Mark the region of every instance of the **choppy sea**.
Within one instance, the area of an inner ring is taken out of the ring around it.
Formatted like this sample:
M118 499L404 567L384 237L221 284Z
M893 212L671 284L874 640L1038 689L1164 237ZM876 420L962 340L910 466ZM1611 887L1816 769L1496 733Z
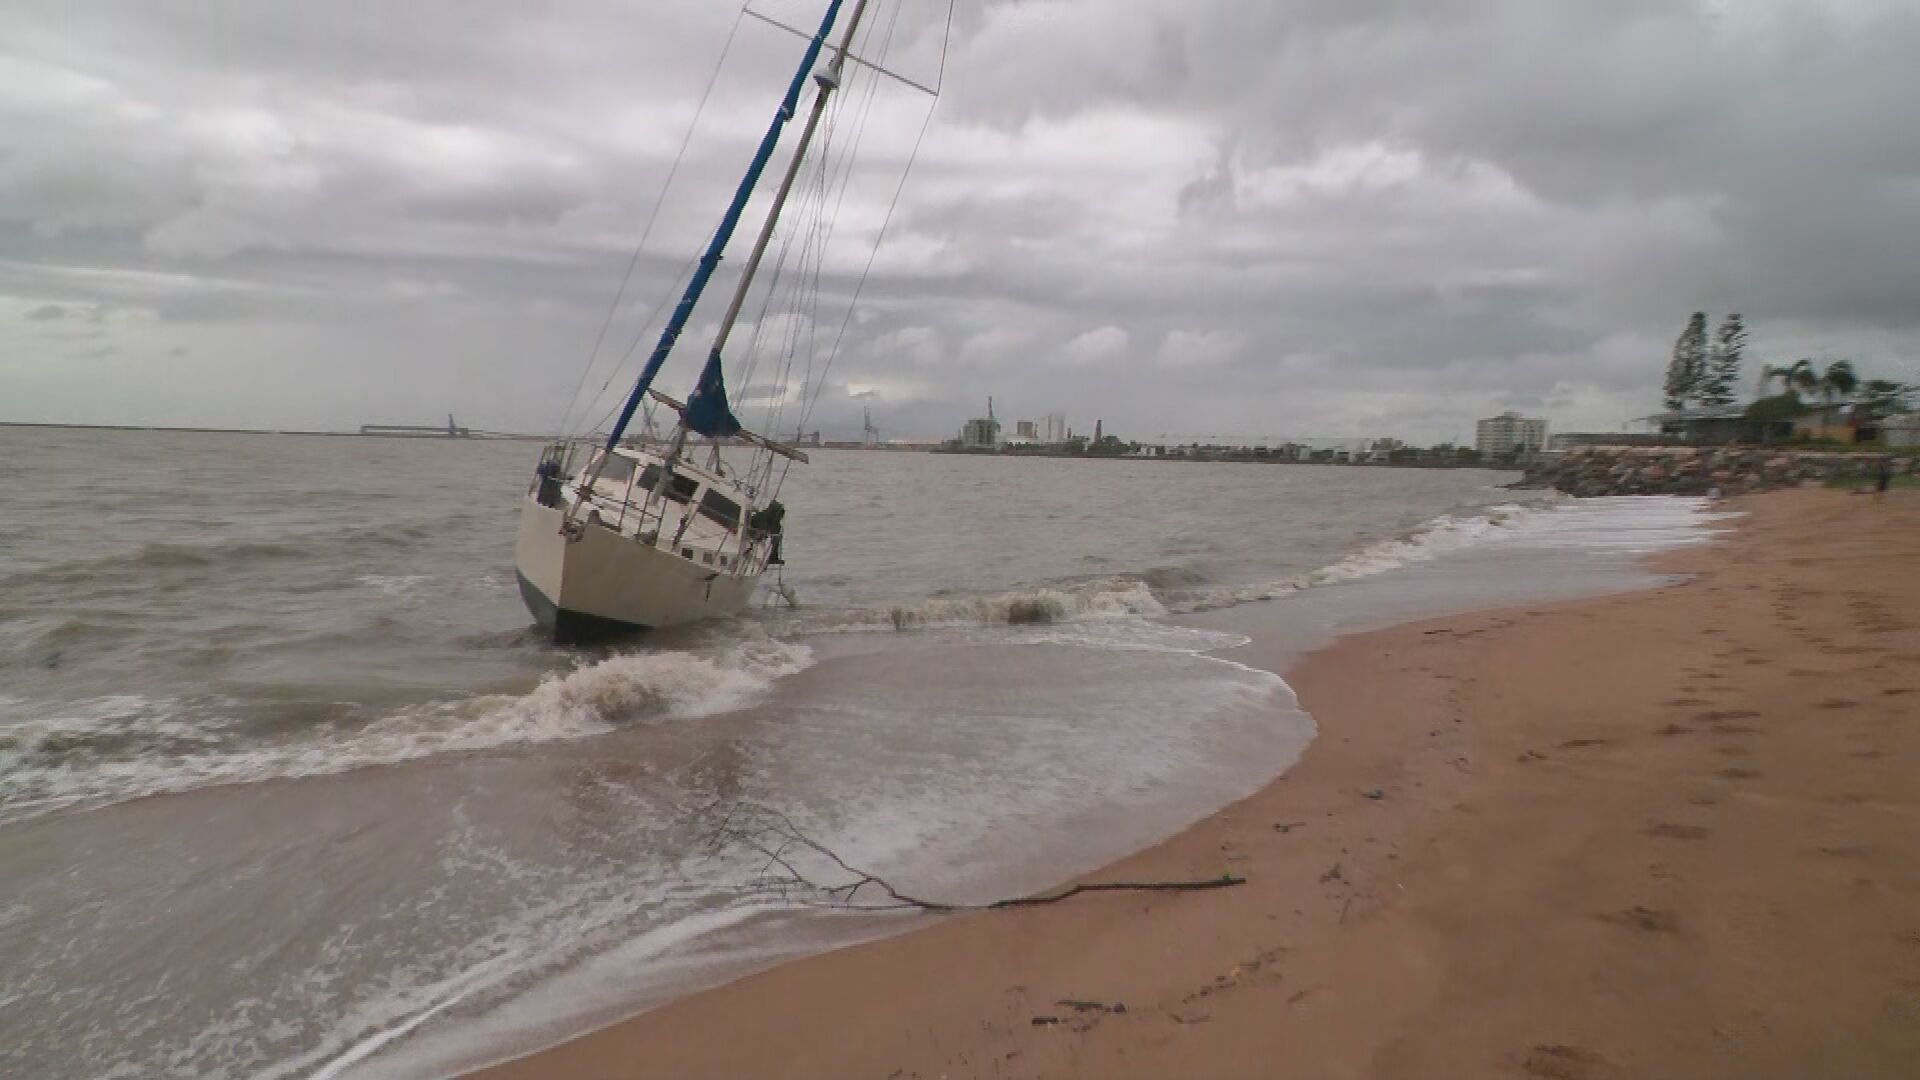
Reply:
M510 565L517 511L538 447L525 443L0 428L0 789L0 1075L69 1077L430 1075L534 1045L758 964L905 926L902 916L828 911L766 877L764 860L717 824L733 806L777 815L847 859L921 895L972 901L1041 887L1142 846L1253 790L1292 764L1315 731L1277 670L1235 658L1256 635L1280 635L1302 650L1341 630L1421 614L1636 585L1638 555L1707 538L1710 509L1693 499L1570 500L1504 488L1512 473L982 457L825 450L789 477L785 580L800 606L770 603L734 620L594 650L555 649L530 631Z

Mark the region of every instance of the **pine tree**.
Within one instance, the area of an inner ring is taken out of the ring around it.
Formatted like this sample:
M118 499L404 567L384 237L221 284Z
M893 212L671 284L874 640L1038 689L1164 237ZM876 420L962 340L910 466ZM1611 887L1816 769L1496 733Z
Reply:
M1689 401L1697 397L1707 374L1707 315L1696 311L1676 342L1666 378L1664 390L1664 401L1670 412L1683 409Z
M1726 315L1716 334L1706 374L1698 389L1699 400L1705 405L1728 405L1735 401L1740 379L1747 334L1740 314Z

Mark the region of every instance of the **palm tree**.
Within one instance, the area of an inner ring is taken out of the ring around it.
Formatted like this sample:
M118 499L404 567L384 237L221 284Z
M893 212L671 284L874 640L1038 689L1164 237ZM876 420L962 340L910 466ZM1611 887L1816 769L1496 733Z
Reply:
M1763 394L1776 378L1781 381L1783 394L1792 394L1797 398L1799 391L1810 392L1821 386L1821 376L1817 374L1812 359L1802 358L1786 366L1764 365L1761 375L1761 389ZM1851 367L1846 374L1851 378Z
M1830 402L1849 397L1857 387L1859 381L1850 360L1838 360L1829 365L1816 384L1821 395Z

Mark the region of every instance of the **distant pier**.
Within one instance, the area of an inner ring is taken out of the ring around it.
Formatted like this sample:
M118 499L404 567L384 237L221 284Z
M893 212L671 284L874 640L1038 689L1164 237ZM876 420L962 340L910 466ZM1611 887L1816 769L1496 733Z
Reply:
M364 436L414 438L470 438L474 436L469 428L458 426L453 416L449 414L446 426L396 425L367 424L361 426L359 433Z

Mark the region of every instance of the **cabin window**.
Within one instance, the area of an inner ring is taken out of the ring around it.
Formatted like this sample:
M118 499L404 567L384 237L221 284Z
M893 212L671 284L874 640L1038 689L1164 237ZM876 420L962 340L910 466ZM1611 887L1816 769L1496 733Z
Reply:
M622 456L614 455L606 458L599 475L602 480L618 485L624 486L629 482L634 472L635 462Z
M693 478L675 473L670 477L670 481L663 493L667 498L683 503L689 501L698 489L699 482ZM648 465L642 472L639 484L641 490L651 493L660 482L661 470L660 465Z
M741 516L741 510L739 504L717 491L708 489L703 496L699 507L703 514L730 530L737 529Z

